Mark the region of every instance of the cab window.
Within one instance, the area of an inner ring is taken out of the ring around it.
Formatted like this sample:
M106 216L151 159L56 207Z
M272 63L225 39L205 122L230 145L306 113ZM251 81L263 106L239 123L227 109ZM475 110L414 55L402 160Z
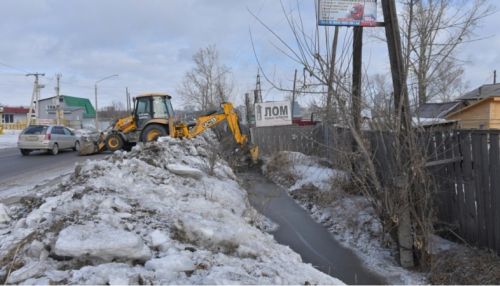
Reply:
M174 113L170 99L166 98L168 99L165 99L165 103L167 110L167 111L170 116L174 116Z
M141 119L141 116L150 116L151 109L150 106L150 102L149 98L145 98L143 99L138 99L137 106L137 114Z
M168 112L166 108L165 102L165 98L163 97L153 97L153 102L154 118L168 118Z

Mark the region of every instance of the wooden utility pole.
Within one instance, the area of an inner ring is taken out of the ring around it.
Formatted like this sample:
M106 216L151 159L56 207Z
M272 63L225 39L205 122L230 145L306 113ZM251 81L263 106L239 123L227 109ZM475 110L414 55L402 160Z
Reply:
M326 118L327 122L334 122L334 118L336 115L333 110L334 92L334 87L336 59L337 48L338 42L339 26L335 26L334 33L334 37L332 42L330 64L329 70L328 87L326 107L327 108L326 113Z
M358 26L353 28L353 64L352 87L352 106L353 126L356 132L360 133L361 117L361 98L362 76L362 56L363 34L363 27Z
M395 0L382 0L382 8L384 16L385 25L385 29L388 47L391 70L394 93L394 101L396 116L400 121L403 128L408 130L411 126L411 121L409 111L409 105L408 92L406 84L406 77L404 68L404 64L402 52L401 40L396 10Z
M408 162L411 158L411 120L409 112L409 107L408 92L406 82L399 27L396 11L395 0L382 0L382 8L384 16L386 36L387 40L391 69L394 93L394 98L396 118L399 119L399 128L395 129L400 133L399 142L400 142L399 159L402 162ZM400 174L395 180L397 188L403 203L401 210L396 214L398 217L398 237L400 262L403 267L409 268L415 265L413 257L413 241L411 217L409 207L409 198L411 187L408 177L411 170L407 170L403 167Z
M291 117L293 122L294 108L296 96L296 87L297 73L297 69L295 69L294 78L292 94L291 112Z

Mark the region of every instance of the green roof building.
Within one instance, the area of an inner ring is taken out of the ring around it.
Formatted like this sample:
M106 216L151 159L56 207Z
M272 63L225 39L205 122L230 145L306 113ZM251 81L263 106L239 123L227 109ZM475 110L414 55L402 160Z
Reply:
M61 95L59 98L60 104L64 111L64 119L68 121L71 127L77 128L80 126L88 125L95 120L96 112L91 102L88 98L84 98L65 95ZM56 96L39 100L39 119L51 119L55 120L57 118L56 114L57 106L57 98Z

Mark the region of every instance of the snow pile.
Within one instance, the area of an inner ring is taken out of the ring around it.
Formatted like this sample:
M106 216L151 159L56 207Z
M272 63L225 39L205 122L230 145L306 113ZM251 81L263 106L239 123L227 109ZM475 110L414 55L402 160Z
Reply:
M369 201L363 197L345 193L339 186L346 179L346 175L342 171L334 170L328 162L316 157L309 156L296 152L282 151L267 160L263 167L263 171L270 179L286 188L291 196L309 212L316 221L323 224L334 236L340 242L346 247L353 249L365 264L372 270L385 277L390 284L419 284L426 283L426 279L423 274L408 271L398 265L395 260L396 246L389 236L384 235L383 227Z
M0 149L10 148L14 148L17 147L17 143L19 135L22 130L4 130L4 133L0 135Z
M192 140L161 138L160 142L135 147L131 152L116 152L105 160L85 162L77 165L73 174L57 184L32 189L32 196L23 198L19 204L1 208L4 212L0 226L0 282L29 284L308 284L338 284L342 282L318 271L310 265L302 263L300 256L287 247L277 244L267 232L274 224L255 211L249 204L246 193L239 185L234 174L225 161L217 160L212 176L208 175L209 165L209 144L217 144L210 135Z

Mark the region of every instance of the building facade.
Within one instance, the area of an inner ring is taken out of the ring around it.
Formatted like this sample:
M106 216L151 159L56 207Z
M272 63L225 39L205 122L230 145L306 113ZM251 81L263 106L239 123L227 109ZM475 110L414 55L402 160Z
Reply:
M25 107L14 107L4 106L1 118L1 123L19 123L26 122L29 109Z
M69 96L65 95L61 95L59 98L59 103L63 112L63 120L68 127L77 128L82 128L86 126L95 126L95 110L89 99ZM57 120L57 98L56 96L44 99L39 101L39 119L46 120Z

